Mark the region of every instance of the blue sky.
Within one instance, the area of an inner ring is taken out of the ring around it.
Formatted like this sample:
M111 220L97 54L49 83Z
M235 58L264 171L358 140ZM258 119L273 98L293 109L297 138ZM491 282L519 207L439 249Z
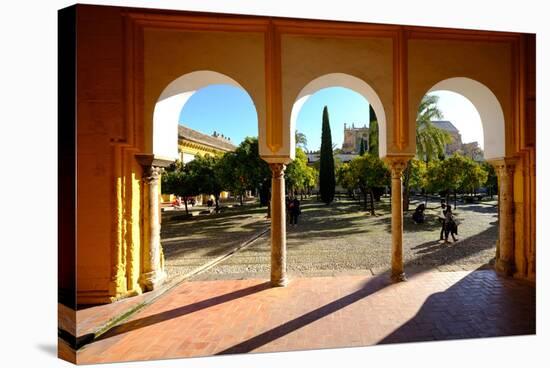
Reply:
M188 101L182 109L180 116L180 123L206 134L211 134L215 131L230 137L233 144L238 144L247 136L257 136L258 132L257 123L257 114L251 98L244 90L228 85L212 85L197 91ZM318 150L320 145L322 113L324 105L328 106L333 143L340 147L343 141L343 123L359 125L368 124L369 116L369 105L366 99L354 91L339 87L333 87L319 91L310 97L303 106L298 116L297 129L306 134L309 150ZM464 97L456 93L445 91L433 92L440 97L439 106L443 113L445 120L451 120L460 132L464 143L477 140L483 148L483 135L479 116L473 105Z

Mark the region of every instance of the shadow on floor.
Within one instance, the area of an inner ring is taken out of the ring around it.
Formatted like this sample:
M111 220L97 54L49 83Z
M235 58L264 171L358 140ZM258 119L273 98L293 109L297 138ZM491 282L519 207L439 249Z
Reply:
M120 334L132 331L158 323L185 315L220 304L249 295L260 292L269 288L270 286L269 282L266 282L242 289L191 304L167 311L153 315L129 321L118 325L97 338L96 341L102 340L116 336Z
M521 285L521 281L499 277L492 269L481 272L472 272L443 292L434 293L428 298L414 317L379 342L380 344L473 338L536 334L535 297L536 293L534 287Z

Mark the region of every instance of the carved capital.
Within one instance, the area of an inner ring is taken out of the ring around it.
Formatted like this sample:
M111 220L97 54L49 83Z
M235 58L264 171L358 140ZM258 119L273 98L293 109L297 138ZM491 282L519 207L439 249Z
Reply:
M143 180L145 183L150 185L153 184L158 184L159 181L161 176L162 170L162 168L154 166L151 166L144 169Z
M513 177L517 162L517 158L501 158L503 159L492 160L488 162L495 168L496 173L499 178L504 178Z
M275 179L279 179L283 177L284 177L284 172L286 168L286 165L281 163L270 163L269 165L272 171L272 177Z
M398 156L400 157L385 157L384 160L390 169L391 171L392 179L401 179L403 173L407 166L408 162L411 158L407 156L402 156L404 157Z

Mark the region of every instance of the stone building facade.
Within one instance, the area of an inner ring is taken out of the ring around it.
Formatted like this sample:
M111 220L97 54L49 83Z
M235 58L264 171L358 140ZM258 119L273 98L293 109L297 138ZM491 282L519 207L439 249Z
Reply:
M342 147L342 151L345 153L359 153L360 150L361 140L364 140L365 150L368 150L369 128L364 123L363 127L355 127L355 124L352 123L351 128L344 124L344 141Z

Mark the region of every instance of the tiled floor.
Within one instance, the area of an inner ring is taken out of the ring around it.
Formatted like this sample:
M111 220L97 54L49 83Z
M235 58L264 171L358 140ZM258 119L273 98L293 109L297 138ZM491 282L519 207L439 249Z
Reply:
M293 279L287 288L270 288L264 280L234 280L185 282L171 290L129 320L103 335L100 339L77 352L78 363L89 363L185 357L235 353L281 351L369 345L385 343L528 334L535 334L535 288L517 280L499 278L492 270L479 271L439 272L422 273L411 277L407 283L389 284L387 274L374 277L356 276L326 277Z

